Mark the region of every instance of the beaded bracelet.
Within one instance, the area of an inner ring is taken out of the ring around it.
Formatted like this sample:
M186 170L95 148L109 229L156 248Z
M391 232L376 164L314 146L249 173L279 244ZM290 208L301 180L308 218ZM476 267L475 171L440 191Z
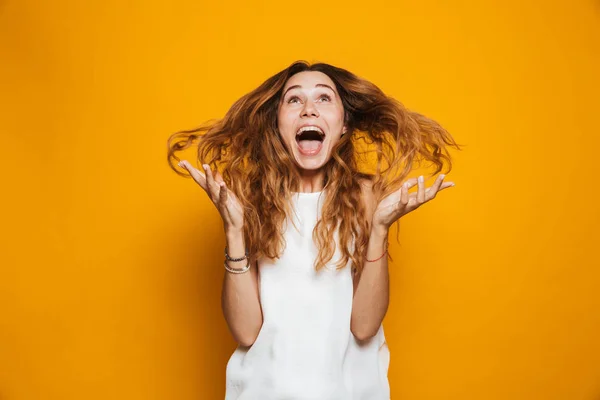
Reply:
M382 255L376 259L372 260L370 260L365 257L365 259L367 262L371 262L378 261L380 259L388 252L389 242L387 242L386 245L386 249Z
M237 274L241 274L247 272L250 268L250 260L248 260L248 262L246 266L244 268L240 269L234 269L230 267L229 266L225 260L224 265L224 266L227 271L231 273Z
M248 250L246 248L245 253L245 254L243 257L239 258L231 258L228 254L227 252L228 248L229 247L225 246L225 255L227 260L235 262L236 261L241 261L247 258L248 254Z

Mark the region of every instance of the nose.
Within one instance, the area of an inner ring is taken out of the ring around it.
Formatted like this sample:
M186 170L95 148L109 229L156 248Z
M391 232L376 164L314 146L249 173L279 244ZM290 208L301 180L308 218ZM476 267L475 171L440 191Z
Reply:
M318 117L319 113L314 104L311 100L306 100L305 105L302 109L302 114L301 114L303 117L308 116L313 116Z

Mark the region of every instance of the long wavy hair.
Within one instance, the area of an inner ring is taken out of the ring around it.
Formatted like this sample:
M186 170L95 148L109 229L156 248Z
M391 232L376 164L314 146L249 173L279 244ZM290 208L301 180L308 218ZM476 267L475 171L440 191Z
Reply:
M370 186L377 202L399 188L416 163L428 162L435 167L434 176L447 164L447 173L453 168L447 147L461 148L447 131L436 122L420 114L408 110L398 101L386 95L374 84L344 69L328 64L297 61L270 77L259 86L236 101L222 119L211 120L196 128L177 132L170 136L167 144L169 165L178 174L189 177L188 173L175 166L179 160L176 153L196 145L198 164L209 164L213 172L218 169L227 186L238 198L244 210L244 239L250 255L257 259L264 257L275 259L280 257L285 241L281 228L285 219L291 215L290 199L294 192L300 192L301 177L292 155L286 148L278 131L277 110L284 86L290 77L302 71L319 71L327 75L335 84L343 105L347 132L332 149L332 158L324 165L325 189L321 216L313 231L313 238L319 250L314 267L318 270L326 265L335 254L334 232L338 230L341 257L335 268L342 268L351 260L355 272L361 273L369 239L371 223L366 216L366 208L360 197L365 182ZM359 171L362 160L365 167Z

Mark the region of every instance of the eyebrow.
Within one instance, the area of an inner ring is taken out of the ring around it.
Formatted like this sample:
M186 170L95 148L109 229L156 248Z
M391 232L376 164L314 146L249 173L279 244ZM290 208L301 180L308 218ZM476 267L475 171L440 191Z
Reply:
M317 84L316 83L315 87L324 87L328 88L334 92L335 94L335 90L330 86L326 84L319 84L321 83ZM287 92L292 89L298 88L302 88L302 86L300 85L295 85L291 86L286 90L282 96L283 98Z

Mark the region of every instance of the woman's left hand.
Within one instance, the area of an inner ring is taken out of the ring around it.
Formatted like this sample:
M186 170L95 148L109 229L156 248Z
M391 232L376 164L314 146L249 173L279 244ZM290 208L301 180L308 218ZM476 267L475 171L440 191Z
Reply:
M454 182L446 182L442 183L445 175L441 173L431 187L426 189L423 176L407 180L402 186L402 188L392 193L380 201L373 215L373 226L387 230L396 220L419 207L423 204L435 198L436 194L443 189L454 186ZM409 194L408 190L418 183L418 192Z

